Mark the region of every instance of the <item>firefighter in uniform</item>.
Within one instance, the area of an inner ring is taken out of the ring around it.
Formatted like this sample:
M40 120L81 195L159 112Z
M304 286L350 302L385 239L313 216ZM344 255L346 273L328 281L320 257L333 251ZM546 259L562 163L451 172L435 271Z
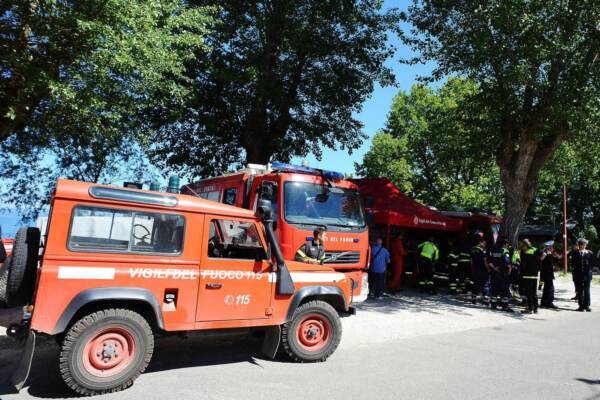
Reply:
M580 307L576 310L581 312L586 311L591 312L590 303L590 286L592 278L592 271L593 253L587 249L587 240L582 238L578 240L578 250L574 250L572 255L573 269L573 274L576 286L577 294L577 298L579 306Z
M433 279L435 263L439 260L439 250L434 243L434 238L430 237L428 240L420 244L417 248L419 275L419 286L421 291L433 294L435 293L435 288Z
M541 260L540 255L536 248L532 246L530 241L528 239L524 239L521 248L521 275L522 279L521 284L523 288L523 293L526 298L526 308L525 312L532 313L538 313L538 302L537 291L538 275L541 265Z
M323 242L323 236L325 229L321 227L314 229L312 240L309 240L298 249L295 256L295 260L312 264L320 264L325 258L325 252Z
M449 277L449 294L458 294L460 280L459 279L459 254L458 250L453 241L449 241L449 249L448 253L446 257L446 263L448 267Z
M471 269L471 257L470 250L466 244L461 247L459 255L458 264L458 269L459 291L462 293L466 293L470 292L472 284L470 271Z
M510 251L508 247L508 243L505 239L501 239L495 246L491 254L490 276L491 284L491 308L496 309L500 304L504 311L510 312L514 311L509 306L510 290L509 292L510 282L511 260Z
M486 241L481 237L478 244L471 249L471 279L473 283L471 290L471 300L473 304L476 304L478 300L483 302L485 305L489 304L488 282L489 280L489 261L486 249Z
M520 279L520 270L521 258L520 249L511 249L511 277L512 295L516 298L520 298L520 291L519 287Z

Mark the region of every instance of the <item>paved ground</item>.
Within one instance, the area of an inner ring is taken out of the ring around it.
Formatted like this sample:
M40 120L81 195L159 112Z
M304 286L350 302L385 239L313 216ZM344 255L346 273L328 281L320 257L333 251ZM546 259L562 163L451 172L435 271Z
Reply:
M262 359L259 354L260 344L253 340L182 339L173 337L161 339L148 371L127 391L103 397L109 399L261 399L301 399L312 398L355 399L359 398L382 399L600 399L600 371L597 364L600 351L600 287L595 287L592 296L596 310L591 313L574 313L575 303L568 300L572 295L571 282L565 280L557 282L560 311L543 310L537 315L506 314L483 309L445 296L424 297L410 293L364 304L356 317L344 319L344 336L340 348L326 363L303 365ZM47 398L63 398L71 396L60 380L56 366L57 346L47 341L36 356L30 384L19 394L14 394L9 387L0 385L0 399ZM6 379L17 361L18 350L8 337L0 336L0 382Z

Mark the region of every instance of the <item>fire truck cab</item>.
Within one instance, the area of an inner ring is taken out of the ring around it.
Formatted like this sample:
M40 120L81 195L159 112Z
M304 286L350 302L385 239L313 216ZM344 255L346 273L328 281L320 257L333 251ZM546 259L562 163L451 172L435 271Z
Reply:
M19 390L28 378L37 336L53 337L60 345L59 370L66 384L77 393L87 395L113 392L127 388L144 371L153 354L155 335L176 332L264 333L263 352L273 358L278 350L293 360L303 362L324 361L334 352L341 340L340 316L352 314L350 280L327 265L316 265L284 260L273 230L273 210L268 200L259 200L256 212L180 194L130 189L65 180L59 180L52 200L44 246L40 249L40 231L35 228L21 228L17 233L11 256L7 257L0 272L0 294L8 307L24 306L23 322L9 328L9 335L27 339L22 361L11 380Z
M324 264L346 275L352 283L352 302L361 302L367 299L368 291L368 279L366 271L368 266L369 238L365 215L356 185L348 180L341 173L282 163L273 163L268 165L249 164L247 168L233 173L198 181L182 187L181 192L214 201L245 208L255 210L260 200L269 200L273 206L274 216L274 230L285 260L294 260L298 249L305 243L312 239L314 229L318 227L327 228L324 238L325 256Z

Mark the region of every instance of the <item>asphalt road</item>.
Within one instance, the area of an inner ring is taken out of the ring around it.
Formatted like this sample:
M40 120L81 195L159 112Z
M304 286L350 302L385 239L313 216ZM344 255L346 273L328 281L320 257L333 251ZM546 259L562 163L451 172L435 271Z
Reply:
M563 290L560 311L544 310L534 316L510 315L454 303L442 296L426 299L415 295L397 299L384 299L381 304L366 305L360 315L344 320L344 338L341 348L324 364L295 364L282 361L266 361L259 355L260 345L256 340L248 339L235 340L169 337L160 340L149 370L137 380L133 387L123 392L100 397L110 399L278 399L487 399L600 399L600 306L590 314L573 312L574 304L566 300L571 292ZM35 358L32 376L27 387L17 395L6 385L0 387L0 399L51 398L66 398L72 396L61 382L56 365L57 347L47 342ZM18 351L7 337L0 336L0 382L11 372ZM425 320L436 321L427 323L430 331L420 332L412 326L422 327ZM405 331L404 335L389 336L383 329ZM415 321L409 325L389 325L389 319L398 322ZM384 338L371 341L365 334ZM484 325L475 322L481 319L486 320ZM372 329L359 330L366 324ZM431 307L430 311L423 312L424 307Z

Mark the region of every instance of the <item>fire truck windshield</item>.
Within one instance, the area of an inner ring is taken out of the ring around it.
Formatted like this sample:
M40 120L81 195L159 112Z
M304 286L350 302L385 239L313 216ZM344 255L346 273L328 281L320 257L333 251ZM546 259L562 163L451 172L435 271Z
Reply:
M287 222L292 223L359 228L365 227L364 215L357 190L337 188L333 190L324 185L301 182L286 182L284 186L284 217Z

